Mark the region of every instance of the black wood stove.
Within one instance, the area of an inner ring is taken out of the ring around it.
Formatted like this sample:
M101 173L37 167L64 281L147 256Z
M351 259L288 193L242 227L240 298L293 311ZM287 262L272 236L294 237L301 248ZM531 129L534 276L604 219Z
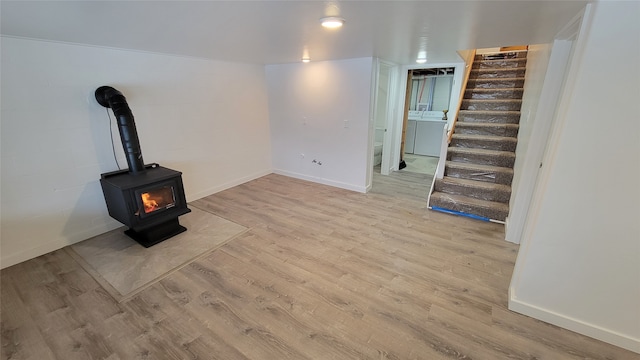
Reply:
M145 247L149 247L185 231L185 227L180 225L178 217L191 211L187 206L181 175L181 172L166 168L154 163L144 165L139 141L133 115L123 94L111 87L103 86L95 90L95 97L99 104L107 108L111 108L117 120L120 136L126 157L129 169L111 172L102 174L100 181L108 210L110 216L129 227L124 233Z

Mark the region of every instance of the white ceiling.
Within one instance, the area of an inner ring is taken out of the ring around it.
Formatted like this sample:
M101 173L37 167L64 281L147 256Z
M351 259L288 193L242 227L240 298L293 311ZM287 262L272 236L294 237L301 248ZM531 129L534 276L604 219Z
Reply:
M0 32L4 35L182 55L228 61L266 64L299 62L306 47L312 61L367 57L377 57L400 64L414 64L420 50L426 50L429 64L457 61L455 50L552 42L557 32L588 3L580 0L558 1L495 1L264 1L15 1L1 0L0 5ZM343 28L331 31L320 27L319 18L336 11L347 20Z

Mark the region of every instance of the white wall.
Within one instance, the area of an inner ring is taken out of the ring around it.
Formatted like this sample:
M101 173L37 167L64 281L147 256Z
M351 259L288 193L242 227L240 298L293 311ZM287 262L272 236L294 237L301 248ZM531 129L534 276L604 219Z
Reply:
M562 114L561 127L556 130L547 154L522 244L517 260L510 291L510 309L640 352L640 186L640 122L637 117L640 110L640 66L640 24L637 19L640 8L639 2L607 2L596 2L593 13L593 22L585 36L584 51L575 55L571 67L575 72L573 88L565 89L561 104L567 107Z
M520 181L521 168L526 157L529 145L529 141L533 127L533 123L536 118L536 111L543 85L551 50L551 44L530 45L527 55L527 70L525 76L525 80L524 91L522 101L520 125L518 133L518 145L516 151L516 161L514 165L514 176L512 186L516 189Z
M366 191L366 179L369 148L370 109L373 62L372 57L346 60L274 65L266 65L266 71L269 99L269 112L274 172L298 178L361 192Z
M188 200L193 200L271 172L270 145L265 75L262 66L219 62L190 58L2 37L1 90L1 265L5 267L121 226L108 216L98 179L101 173L116 170L109 138L109 122L105 108L98 105L93 96L94 89L102 85L111 85L124 93L135 116L145 163L155 162L182 172ZM116 127L113 129L120 166L127 168Z
M545 122L549 119L536 118L537 111L546 75L552 48L551 44L529 45L529 50L527 54L527 68L525 76L524 91L522 101L520 125L518 133L518 142L516 150L516 159L514 165L514 175L512 183L512 192L510 200L510 212L506 222L506 239L512 242L519 243L523 225L526 218L531 196L532 188L535 181L540 160L535 151L529 152L530 139L534 130L535 122ZM539 146L544 148L545 144L533 144L533 147ZM536 141L546 141L546 139L536 139ZM545 112L543 116L549 116Z

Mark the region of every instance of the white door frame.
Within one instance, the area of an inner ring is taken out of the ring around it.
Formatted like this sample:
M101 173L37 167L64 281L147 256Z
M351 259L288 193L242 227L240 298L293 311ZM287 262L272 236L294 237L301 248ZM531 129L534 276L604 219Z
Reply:
M389 173L391 161L392 135L393 116L394 112L396 93L397 89L394 85L397 81L398 68L395 64L380 60L380 66L389 67L389 81L387 87L387 94L386 103L387 101L386 111L385 132L383 142L383 147L381 167L381 175L388 175Z

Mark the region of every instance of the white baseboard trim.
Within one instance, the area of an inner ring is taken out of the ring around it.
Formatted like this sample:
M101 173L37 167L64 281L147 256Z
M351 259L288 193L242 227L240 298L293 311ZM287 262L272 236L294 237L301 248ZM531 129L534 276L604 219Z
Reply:
M636 339L626 335L592 324L530 304L519 300L510 295L508 306L509 310L570 330L580 334L594 338L640 354L640 339ZM512 289L509 294L514 294Z
M504 222L505 230L505 241L510 242L516 244L520 244L520 239L513 239L510 231L511 229L512 231L511 226L510 218L511 217L507 216Z
M284 170L274 169L274 173L281 175L322 184L344 189L358 192L363 193L367 192L366 186L360 186L352 184L335 181L323 178L316 177L293 172L288 171Z
M268 175L274 172L270 169L266 169L255 173L250 175L245 176L226 183L209 188L205 190L199 191L195 193L190 194L186 194L187 202L191 202L230 188L234 187L267 175Z
M121 227L123 225L114 220L104 224L103 224L63 237L59 237L56 239L33 248L10 254L6 256L2 256L0 260L0 268L3 269L54 251L76 243Z
M115 229L124 225L112 219L112 221L89 228L73 234L58 238L36 247L7 255L2 254L0 258L0 268L5 268L37 257L104 233ZM193 201L261 177L272 173L272 169L267 169L262 171L195 193L187 195L187 202Z

